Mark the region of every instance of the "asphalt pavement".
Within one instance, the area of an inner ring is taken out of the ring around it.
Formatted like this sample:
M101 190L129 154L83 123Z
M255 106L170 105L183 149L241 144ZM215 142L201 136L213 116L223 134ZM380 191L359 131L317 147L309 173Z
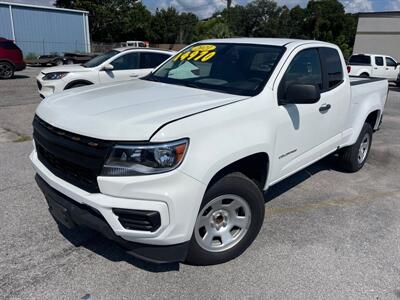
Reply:
M400 89L391 88L382 127L374 136L370 157L362 170L354 174L343 173L337 167L335 157L326 158L271 188L265 195L266 213L264 225L252 246L239 258L221 265L205 267L196 267L183 264L153 265L129 256L117 245L92 232L60 232L49 213L43 196L34 182L34 173L27 158L32 148L31 123L35 108L40 101L35 86L35 76L41 69L34 68L18 73L17 79L0 81L0 299L142 299L146 298L169 299L219 299L241 299L400 299Z

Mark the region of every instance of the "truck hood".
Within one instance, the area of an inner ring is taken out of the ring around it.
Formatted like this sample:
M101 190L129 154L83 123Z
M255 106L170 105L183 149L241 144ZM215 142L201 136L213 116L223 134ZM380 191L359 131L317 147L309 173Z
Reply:
M43 69L41 72L45 74L55 72L85 72L93 70L90 68L86 68L79 64L73 64L71 65L65 65L52 67Z
M38 116L55 127L82 135L105 140L134 141L147 141L157 129L166 123L213 108L248 98L249 97L228 94L169 84L140 80L72 89L44 99L38 107L36 112Z

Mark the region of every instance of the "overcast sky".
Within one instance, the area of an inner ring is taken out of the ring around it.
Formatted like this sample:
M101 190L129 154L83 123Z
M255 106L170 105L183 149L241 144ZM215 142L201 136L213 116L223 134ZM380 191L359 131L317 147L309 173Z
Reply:
M165 8L169 6L173 6L180 11L191 12L196 13L200 18L209 17L214 12L225 7L226 5L226 0L141 0L149 9L153 11L157 8ZM395 10L400 10L400 0L340 0L344 5L348 12L382 11ZM51 5L55 2L52 0L9 0L9 2L13 2L42 5ZM306 0L275 0L281 5L285 5L292 7L298 4L304 7L308 1ZM251 0L232 0L237 4L244 4L249 2Z

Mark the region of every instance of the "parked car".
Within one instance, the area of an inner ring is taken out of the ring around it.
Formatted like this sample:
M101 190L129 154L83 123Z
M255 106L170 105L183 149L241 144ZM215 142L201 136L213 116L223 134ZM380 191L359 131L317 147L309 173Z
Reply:
M41 97L44 98L61 91L69 89L93 84L113 82L136 79L145 76L155 67L174 54L174 52L156 49L142 48L118 48L98 56L83 64L77 64L60 66L43 69L37 77L38 90Z
M13 77L15 71L19 71L24 70L26 66L23 58L23 54L19 47L12 41L4 38L0 38L0 79L8 79Z
M149 47L149 42L139 41L128 41L121 43L121 47Z
M25 62L29 65L40 65L44 67L45 66L50 65L48 64L55 66L63 65L64 63L63 57L62 57L58 55L51 54L47 55L41 55L39 56L35 59L28 60Z
M377 129L388 94L388 81L383 79L349 78L342 53L336 45L324 42L280 39L239 38L202 41L187 47L142 79L131 82L73 90L46 99L38 106L33 124L35 148L30 157L37 174L36 180L46 197L51 213L60 225L71 228L85 226L98 231L129 249L129 253L154 262L184 261L202 265L222 263L242 254L256 237L265 219L263 191L329 154L337 153L342 167L349 172L356 172L363 167L370 151L373 133Z
M102 53L79 53L69 52L65 52L63 58L64 65L65 64L80 64L85 63L92 59L101 54Z
M389 56L378 54L354 54L349 58L348 65L348 71L351 76L370 77L384 78L392 82L399 84L398 80L397 80L400 70L398 66L398 62L393 58Z

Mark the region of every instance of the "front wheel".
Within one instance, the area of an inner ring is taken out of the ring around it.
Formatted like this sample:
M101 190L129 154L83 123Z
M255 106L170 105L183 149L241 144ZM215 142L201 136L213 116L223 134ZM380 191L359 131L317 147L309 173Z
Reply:
M187 260L188 264L201 265L209 265L222 263L237 257L247 249L256 237L260 230L264 219L265 208L263 194L257 185L247 177L240 173L231 173L213 184L206 192L199 212L197 217L193 234L190 242Z
M365 123L357 140L355 144L351 146L342 149L339 153L342 165L345 170L349 172L355 172L361 169L365 163L367 159L371 147L373 130L370 124Z

